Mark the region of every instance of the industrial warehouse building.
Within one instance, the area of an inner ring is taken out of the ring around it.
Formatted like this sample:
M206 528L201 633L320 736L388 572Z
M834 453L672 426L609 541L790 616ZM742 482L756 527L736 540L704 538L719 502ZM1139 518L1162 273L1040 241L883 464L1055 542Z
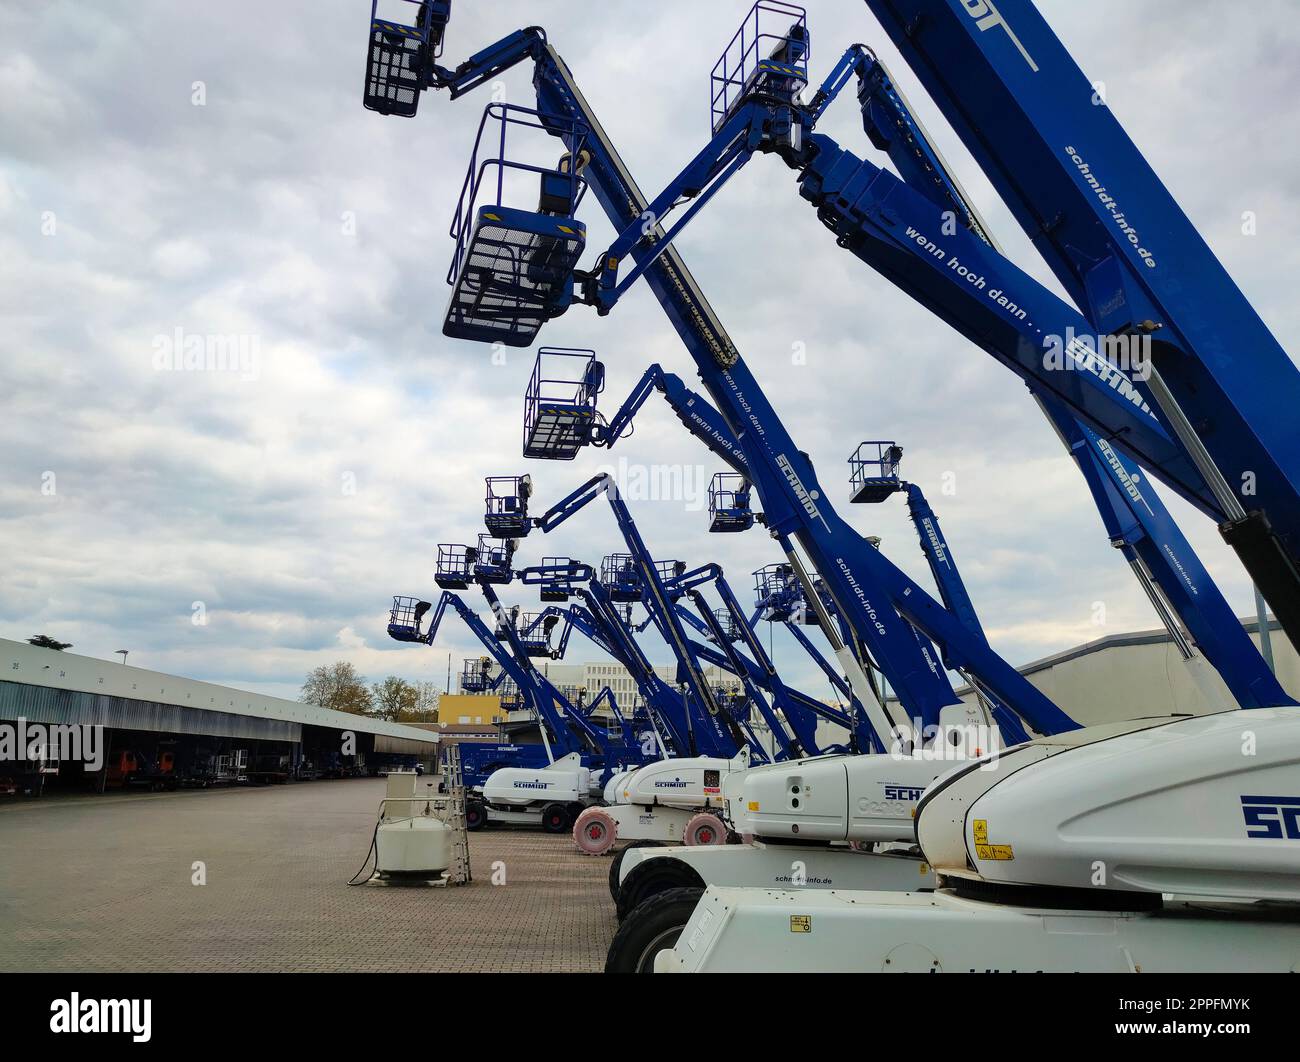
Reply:
M440 724L401 725L0 638L0 793L58 788L98 791L116 787L198 785L246 781L268 782L381 773L389 766L433 765L440 741L537 741L536 722L521 712L503 712L496 696L444 695ZM1051 655L1019 669L1070 716L1085 725L1177 712L1206 713L1233 705L1219 677L1207 666L1189 669L1163 629L1115 635ZM87 726L103 728L94 771L47 748L41 763L25 756L36 727ZM630 677L618 664L549 664L551 682L593 690L614 685L625 705L636 699ZM1300 691L1300 658L1275 621L1270 625L1272 654L1280 682L1292 695ZM844 738L838 727L823 723L818 738L828 744ZM1246 628L1258 644L1258 623L1246 622ZM657 668L670 681L674 668Z
M273 782L382 772L388 766L430 765L436 756L438 734L420 729L73 654L0 639L0 786L9 792L57 788L97 790L125 786L166 787L248 781ZM87 735L74 763L50 743L32 760L30 745L51 727L98 727L97 736Z
M1200 715L1238 707L1217 673L1202 660L1197 667L1189 667L1164 629L1114 635L1048 656L1018 669L1029 681L1081 725L1091 725L1136 718L1184 713ZM1300 658L1276 620L1269 620L1270 644L1276 677L1286 692L1295 698L1300 694ZM1253 620L1242 623L1258 647L1259 623Z

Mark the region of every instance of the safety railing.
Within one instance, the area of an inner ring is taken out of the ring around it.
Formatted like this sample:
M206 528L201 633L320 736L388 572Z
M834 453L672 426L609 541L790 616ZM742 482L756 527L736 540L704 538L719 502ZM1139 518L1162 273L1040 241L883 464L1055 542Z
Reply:
M714 133L723 125L738 101L757 89L767 87L789 94L799 91L808 83L809 40L806 13L803 7L774 0L757 0L711 71L711 125Z

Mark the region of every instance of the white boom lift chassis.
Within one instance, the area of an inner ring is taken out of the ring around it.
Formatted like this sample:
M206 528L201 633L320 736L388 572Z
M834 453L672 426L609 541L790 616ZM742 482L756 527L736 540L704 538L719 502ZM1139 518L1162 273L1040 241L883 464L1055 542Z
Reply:
M656 952L655 971L987 971L1300 972L1300 714L1291 706L1095 727L1032 742L945 775L927 791L917 810L917 837L942 886L935 893L709 887L671 949Z
M503 768L492 773L480 788L467 798L468 829L476 831L489 824L539 826L547 833L562 833L568 830L577 816L595 799L590 769L582 765L580 756L574 752L542 768Z
M660 760L614 777L605 789L605 806L585 809L574 824L573 835L578 851L592 856L608 854L619 841L648 841L696 846L723 845L728 840L728 830L719 816L723 807L723 783L732 773L748 769L748 749L733 759L702 757Z

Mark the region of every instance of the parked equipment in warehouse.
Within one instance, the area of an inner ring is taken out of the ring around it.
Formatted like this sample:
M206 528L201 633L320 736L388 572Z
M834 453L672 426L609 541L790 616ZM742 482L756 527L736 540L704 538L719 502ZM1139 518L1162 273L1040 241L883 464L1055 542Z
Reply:
M121 749L111 754L106 769L105 788L143 788L152 790L175 789L180 782L175 769L175 753L167 749L154 757L139 749Z
M9 761L0 765L0 795L19 795L38 798L43 795L47 780L58 776L60 761L48 747L29 747L23 752L36 754Z
M214 781L219 784L242 784L247 782L248 756L248 749L238 749L231 752L218 755L215 759L213 775Z

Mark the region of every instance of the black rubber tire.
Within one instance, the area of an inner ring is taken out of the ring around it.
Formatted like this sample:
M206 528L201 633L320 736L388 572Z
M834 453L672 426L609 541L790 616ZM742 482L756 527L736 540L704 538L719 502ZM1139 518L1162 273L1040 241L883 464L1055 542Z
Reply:
M543 831L549 834L562 834L571 830L573 823L568 809L564 804L554 803L544 807L542 813L542 825Z
M671 856L648 860L633 868L624 880L615 899L616 915L621 923L637 908L659 894L679 888L703 889L706 883L693 868L681 860Z
M605 967L605 973L652 973L654 957L659 951L673 947L701 898L704 890L697 888L675 888L658 894L642 904L623 921L610 946Z
M620 885L621 867L624 853L633 848L658 847L664 846L663 842L651 840L638 840L630 843L623 848L616 852L612 860L608 879L610 896L617 903Z
M466 805L466 828L468 832L476 832L481 830L486 826L488 819L486 806L476 801L469 801Z

